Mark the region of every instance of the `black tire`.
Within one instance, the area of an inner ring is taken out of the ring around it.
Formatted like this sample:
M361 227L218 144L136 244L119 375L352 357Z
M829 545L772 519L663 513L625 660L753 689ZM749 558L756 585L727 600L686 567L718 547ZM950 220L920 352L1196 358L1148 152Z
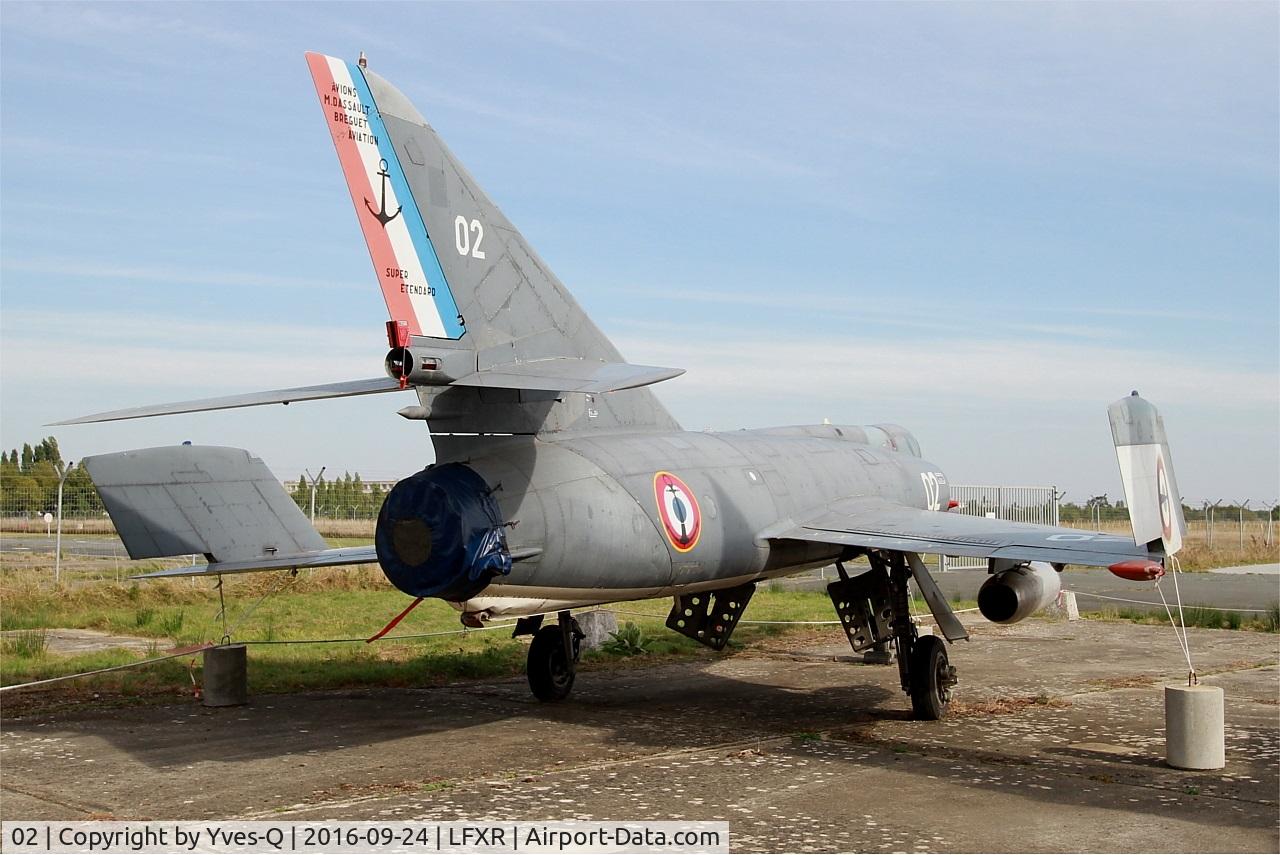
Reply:
M918 720L934 721L943 718L950 702L955 681L954 669L950 667L946 646L941 638L929 635L920 637L913 646L910 659L911 698L914 717Z
M561 629L559 625L543 626L534 636L529 649L527 663L527 677L532 692L537 699L544 702L554 702L563 700L568 697L572 689L576 675L575 663L567 658ZM574 644L576 650L578 642L575 637Z

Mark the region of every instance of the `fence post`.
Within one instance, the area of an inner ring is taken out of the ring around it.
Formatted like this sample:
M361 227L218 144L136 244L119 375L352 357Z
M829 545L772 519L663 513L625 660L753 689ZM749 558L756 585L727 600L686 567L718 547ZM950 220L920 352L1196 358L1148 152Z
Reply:
M1208 530L1207 547L1209 551L1212 551L1214 538L1214 526L1217 508L1223 501L1221 499L1208 505Z
M310 494L310 520L314 526L315 516L315 505L317 485L318 480L323 476L323 473L327 467L322 466L317 476L311 476L308 468L305 471L306 475L310 482L311 487Z
M60 571L63 507L63 497L65 481L71 470L73 462L69 461L60 467L57 500L57 532L55 550L55 587L60 583Z

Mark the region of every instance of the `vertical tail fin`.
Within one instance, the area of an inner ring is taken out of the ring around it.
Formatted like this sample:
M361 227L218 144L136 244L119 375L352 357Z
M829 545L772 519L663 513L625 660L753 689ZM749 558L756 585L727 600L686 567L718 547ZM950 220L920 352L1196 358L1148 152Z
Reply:
M474 351L477 371L515 363L566 358L617 364L625 360L399 89L360 65L308 52L307 59L392 319L406 321L412 334L454 340ZM581 428L679 428L676 422L647 388L613 392L599 399L553 403L549 400L499 402L495 396L455 389L432 396L431 412L442 418L446 404L461 417L451 423L457 431L524 433Z
M458 340L464 333L461 317L432 242L408 184L398 154L385 127L360 66L310 52L306 58L377 275L392 319L407 322L411 334Z
M1134 391L1131 395L1116 401L1107 408L1135 541L1139 545L1162 546L1164 554L1173 555L1181 548L1186 526L1162 418L1156 408Z

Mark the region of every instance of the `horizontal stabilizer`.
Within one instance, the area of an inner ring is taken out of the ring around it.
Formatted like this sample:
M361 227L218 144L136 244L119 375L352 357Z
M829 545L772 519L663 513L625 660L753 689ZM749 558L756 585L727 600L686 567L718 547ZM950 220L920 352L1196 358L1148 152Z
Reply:
M211 563L261 563L326 551L327 545L265 464L243 449L179 445L91 456L83 461L131 559L204 554Z
M382 377L312 386L283 389L139 407L99 413L53 423L53 426L91 423L256 406L271 404L287 404L298 401L345 397L400 391L401 387L398 381L389 377Z
M188 567L181 567L139 575L131 578L146 579L227 575L276 570L307 569L351 565L377 563L375 547L371 544L362 546L337 548L252 560L229 562L216 562Z
M572 392L591 394L600 394L651 385L684 374L684 369L605 362L579 358L561 357L498 365L483 369L455 380L451 385L528 390Z
M375 547L371 544L354 547L344 547L254 561L222 562L175 568L135 576L130 578L141 579L192 577L203 577L278 570L309 569L340 566L378 563ZM541 554L542 550L537 548L526 548L511 551L512 562L527 560Z
M444 385L600 394L645 386L681 375L684 369L607 362L569 357L497 365L467 374ZM93 423L266 405L394 392L402 389L399 381L390 377L383 377L146 406L98 413L52 423L56 426Z

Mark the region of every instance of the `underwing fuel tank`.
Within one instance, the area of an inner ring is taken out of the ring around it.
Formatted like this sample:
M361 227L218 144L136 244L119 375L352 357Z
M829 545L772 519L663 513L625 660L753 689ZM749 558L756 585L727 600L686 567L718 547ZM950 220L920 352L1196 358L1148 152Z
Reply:
M510 573L512 562L501 515L488 483L471 468L458 462L432 466L397 483L382 504L375 532L375 545L379 563L388 579L400 590L415 597L437 597L458 601L469 599L487 586L494 577Z
M982 586L978 595L978 606L982 615L991 622L1005 624L1016 623L1044 608L1055 600L1061 589L1060 575L1048 564L1041 562L1031 562L1030 564L1001 571L991 576Z

